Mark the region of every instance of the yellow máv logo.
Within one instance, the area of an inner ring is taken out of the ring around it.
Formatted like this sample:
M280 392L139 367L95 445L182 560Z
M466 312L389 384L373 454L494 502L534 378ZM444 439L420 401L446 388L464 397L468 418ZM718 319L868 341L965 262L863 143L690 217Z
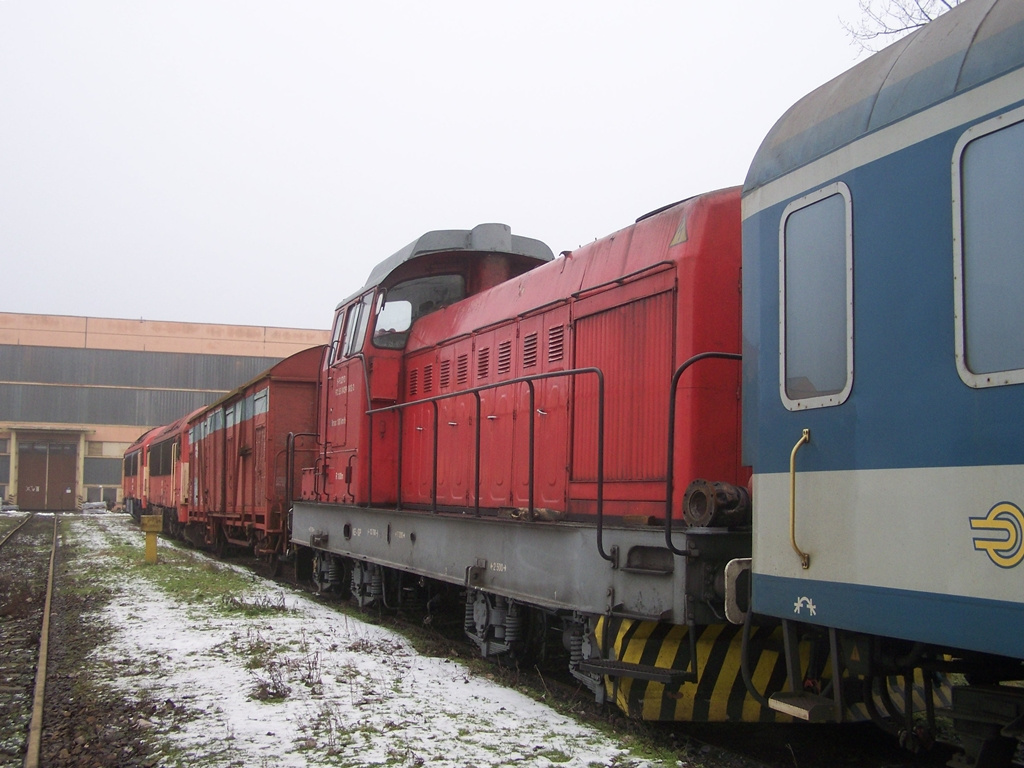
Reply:
M985 537L984 533L974 536L974 546L976 550L984 550L996 565L1003 568L1012 568L1024 560L1024 512L1017 506L1008 502L1003 502L993 507L985 517L969 518L972 530L1002 535L994 538Z

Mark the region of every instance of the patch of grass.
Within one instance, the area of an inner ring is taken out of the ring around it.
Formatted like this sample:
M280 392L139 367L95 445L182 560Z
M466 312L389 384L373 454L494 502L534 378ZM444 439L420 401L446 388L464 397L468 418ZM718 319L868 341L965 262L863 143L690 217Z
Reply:
M546 758L553 763L565 763L571 761L571 756L568 755L560 750L554 749L543 749L535 751L534 755Z
M222 594L219 603L222 614L237 614L249 618L290 612L294 609L288 607L285 594L281 591L278 595L262 594L250 597L242 597L232 594Z
M291 688L284 679L284 667L279 661L271 660L258 672L250 669L255 681L251 698L264 702L273 701L281 701L287 698L291 692Z

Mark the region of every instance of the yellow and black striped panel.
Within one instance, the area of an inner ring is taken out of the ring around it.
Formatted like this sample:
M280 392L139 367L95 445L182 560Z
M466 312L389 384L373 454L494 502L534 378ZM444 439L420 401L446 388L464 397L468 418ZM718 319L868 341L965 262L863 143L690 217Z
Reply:
M729 624L696 627L698 682L672 685L630 678L606 678L606 690L610 700L630 716L646 720L708 722L790 722L792 718L761 706L749 693L742 677L741 666L742 627ZM596 630L599 645L605 658L668 669L687 670L690 665L690 646L687 627L655 622L600 618ZM753 627L748 645L752 683L765 696L787 687L783 636L779 625ZM934 699L938 707L948 706L950 691L946 680L939 678L934 681ZM850 722L869 719L863 703L852 703L843 717ZM914 711L924 711L923 680L919 670L915 679ZM892 701L902 702L902 678L887 678ZM811 664L812 649L809 643L801 643L800 656L804 670ZM831 678L831 666L823 659L822 679ZM881 698L876 694L875 698L880 711L885 711ZM607 642L612 653L604 650Z
M880 712L886 712L885 700L879 688L884 683L888 690L888 699L898 707L902 707L904 692L904 678L900 676L891 676L876 681L873 696L876 708ZM936 709L952 709L952 686L947 676L940 674L932 675L932 697ZM924 679L924 672L918 668L915 672L913 688L913 712L925 712L926 706ZM849 706L847 710L847 719L851 721L868 720L869 716L866 707L861 701Z
M629 678L606 678L606 689L610 699L627 714L646 720L672 720L718 722L738 721L769 722L789 721L787 717L761 706L748 692L740 671L741 626L723 624L697 627L697 656L698 682L671 685ZM613 618L607 632L603 617L597 624L597 636L603 655L608 656L603 647L604 639L608 637L612 651L611 657L619 661L682 670L689 668L690 648L687 626ZM781 631L773 626L753 628L749 645L751 656L751 677L758 691L780 691L785 684L786 674Z

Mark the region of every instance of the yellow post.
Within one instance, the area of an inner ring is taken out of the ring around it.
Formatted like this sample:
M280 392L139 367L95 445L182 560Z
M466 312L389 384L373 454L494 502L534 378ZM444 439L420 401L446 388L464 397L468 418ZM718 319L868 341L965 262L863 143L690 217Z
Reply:
M157 543L158 535L162 528L162 515L144 515L140 517L141 528L146 534L146 554L145 558L147 563L153 564L157 563Z

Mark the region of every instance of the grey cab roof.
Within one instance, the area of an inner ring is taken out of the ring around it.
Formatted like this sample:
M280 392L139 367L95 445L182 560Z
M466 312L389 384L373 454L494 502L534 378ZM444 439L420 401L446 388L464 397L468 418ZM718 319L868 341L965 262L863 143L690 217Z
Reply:
M879 52L807 95L784 114L764 139L752 163L744 185L745 194L860 137L1024 65L1024 3L1019 0L967 0L935 20Z
M404 264L429 254L460 252L488 254L498 253L519 256L536 260L538 265L553 260L554 255L551 249L540 240L511 234L511 229L508 225L497 223L485 223L468 230L438 230L427 232L374 267L364 285L354 296L360 295L384 282L389 275ZM339 303L339 307L349 302L352 296Z

